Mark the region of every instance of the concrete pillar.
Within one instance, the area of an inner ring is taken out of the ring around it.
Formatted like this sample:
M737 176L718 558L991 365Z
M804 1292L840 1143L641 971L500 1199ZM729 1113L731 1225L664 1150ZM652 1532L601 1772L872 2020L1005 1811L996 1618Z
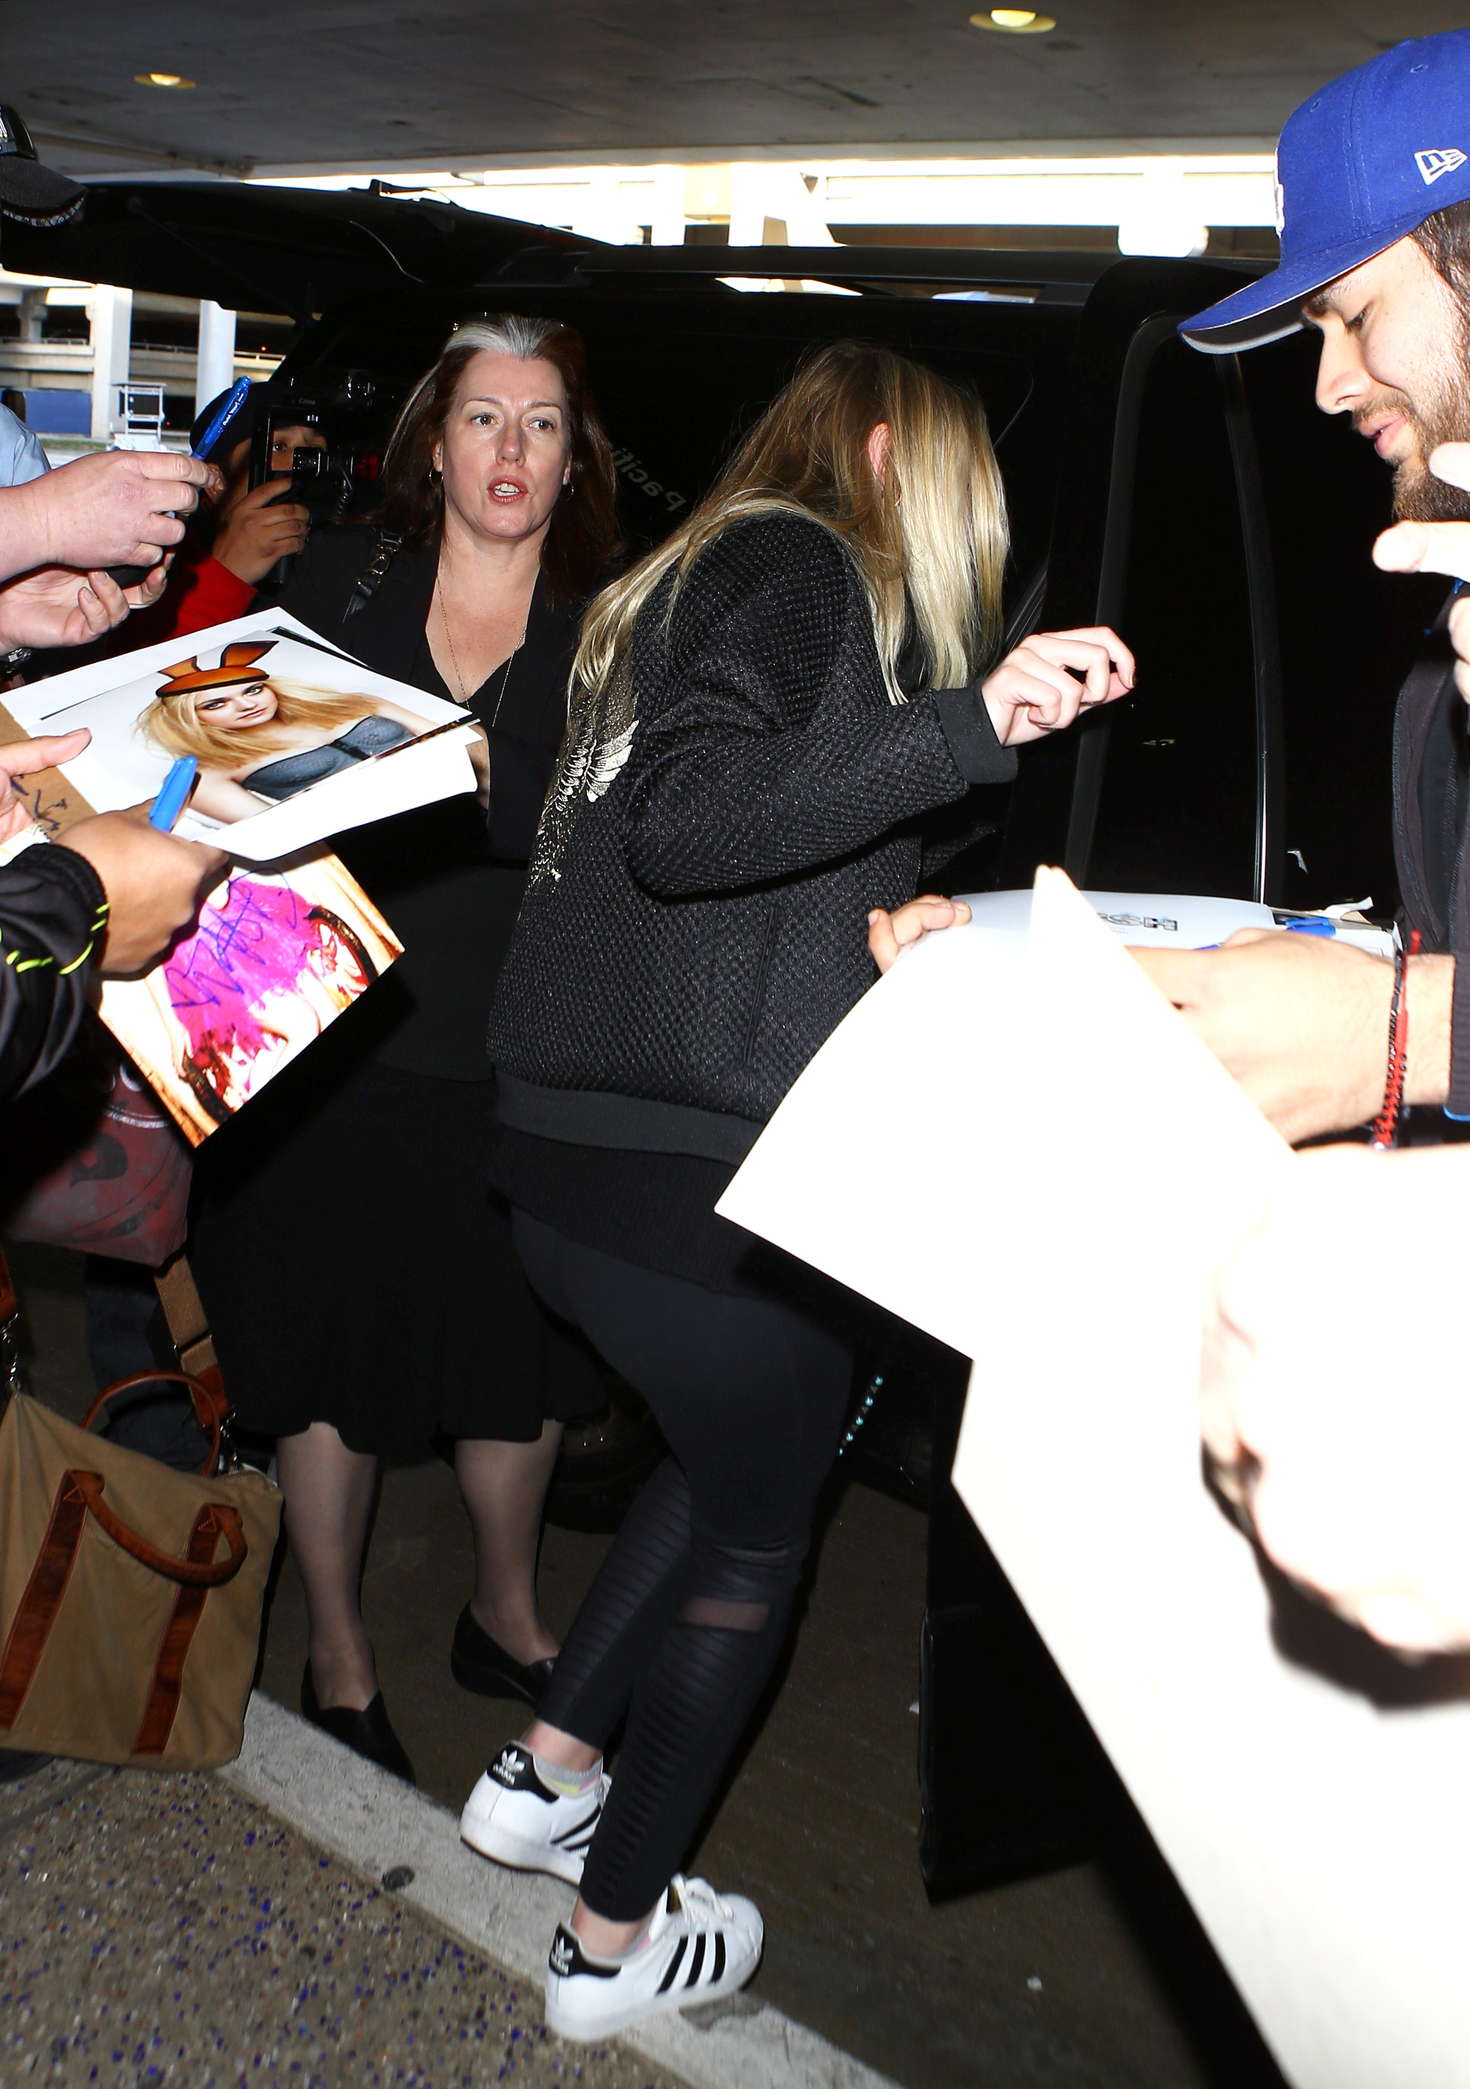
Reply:
M93 363L91 394L91 433L94 441L107 442L113 437L117 386L128 382L131 340L132 290L106 285L96 287L88 301Z
M207 300L200 302L195 395L195 411L196 415L219 393L233 383L236 336L236 313Z

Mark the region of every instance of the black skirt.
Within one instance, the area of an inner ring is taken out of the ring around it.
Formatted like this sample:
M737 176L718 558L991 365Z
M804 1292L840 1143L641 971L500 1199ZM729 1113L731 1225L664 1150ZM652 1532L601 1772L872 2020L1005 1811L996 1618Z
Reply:
M550 1320L529 1289L511 1247L507 1212L489 1190L486 1156L495 1084L445 1079L348 1057L330 1033L199 1149L189 1255L227 1389L243 1426L266 1435L289 1434L325 1420L356 1450L381 1453L423 1445L436 1436L532 1441L548 1417L566 1419L597 1407L604 1396L595 1360L580 1339Z

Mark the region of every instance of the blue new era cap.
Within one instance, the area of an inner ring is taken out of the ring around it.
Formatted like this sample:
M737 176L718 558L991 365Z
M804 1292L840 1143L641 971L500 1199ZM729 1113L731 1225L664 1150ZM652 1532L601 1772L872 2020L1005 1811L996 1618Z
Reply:
M1263 344L1299 329L1301 303L1340 275L1388 248L1445 206L1470 199L1470 30L1457 30L1404 42L1330 83L1294 112L1282 130L1277 153L1277 189L1281 258L1278 268L1182 324L1179 331L1197 348L1222 353Z

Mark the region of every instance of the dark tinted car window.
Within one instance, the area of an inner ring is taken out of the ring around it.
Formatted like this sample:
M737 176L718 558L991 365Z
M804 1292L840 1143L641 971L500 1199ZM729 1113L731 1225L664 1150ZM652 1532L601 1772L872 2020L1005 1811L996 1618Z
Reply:
M285 366L308 387L352 367L372 372L379 388L365 435L381 444L399 402L461 316L500 307L567 318L588 337L592 381L620 459L623 527L636 554L688 511L735 440L812 344L845 334L882 340L974 386L986 403L1005 476L1014 532L1008 611L1056 627L1109 617L1139 654L1139 696L1103 724L1028 751L1017 787L997 796L1000 843L951 869L957 884L1028 883L1036 861L1062 862L1093 886L1248 894L1254 889L1258 677L1267 654L1258 619L1279 623L1279 661L1268 677L1281 697L1283 759L1274 787L1285 808L1271 835L1269 896L1300 905L1367 893L1391 903L1388 791L1391 703L1440 590L1375 574L1368 550L1388 511L1387 475L1366 446L1312 408L1312 340L1301 336L1222 364L1178 344L1172 324L1232 285L1204 264L1129 262L1105 272L1087 304L953 302L879 292L859 298L736 292L712 284L603 275L571 285L482 283L357 300L307 329ZM1225 419L1231 386L1247 403L1257 513L1246 522ZM1256 630L1246 590L1248 554L1256 561ZM1136 417L1119 412L1136 381Z
M1149 357L1139 411L1131 527L1127 530L1126 581L1116 625L1138 658L1138 694L1109 720L1109 743L1088 881L1104 889L1152 889L1166 875L1170 890L1249 894L1252 885L1256 731L1252 645L1243 538L1216 362L1166 335Z
M675 300L647 292L501 292L480 288L419 298L398 314L386 313L380 299L347 308L312 330L290 359L289 368L302 384L348 367L371 368L379 382L379 437L385 436L397 405L437 352L456 318L498 306L562 318L579 327L588 342L590 379L620 460L622 520L635 551L651 545L702 494L730 447L786 380L811 344L844 335L881 341L974 388L984 402L1007 482L1018 576L1043 558L1051 521L1055 428L1038 406L1067 352L1075 315L1047 308L964 306L897 298L865 299L687 289Z
M1396 896L1390 829L1391 736L1394 700L1450 584L1435 576L1413 579L1382 574L1371 563L1372 540L1391 520L1391 474L1344 416L1323 416L1312 404L1318 345L1316 333L1304 332L1240 359L1258 437L1276 577L1283 667L1287 799L1284 897L1291 903L1372 896L1378 908L1391 911Z

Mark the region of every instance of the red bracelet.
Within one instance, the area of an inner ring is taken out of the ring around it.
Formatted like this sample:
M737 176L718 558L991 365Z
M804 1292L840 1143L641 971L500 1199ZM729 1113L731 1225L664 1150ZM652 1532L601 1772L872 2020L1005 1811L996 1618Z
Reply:
M1405 984L1408 958L1420 951L1421 933L1416 930L1411 933L1407 949L1400 945L1394 954L1394 973L1390 1004L1387 1071L1383 1098L1379 1113L1372 1123L1369 1143L1372 1150L1385 1151L1397 1145L1405 1084L1409 1020Z

